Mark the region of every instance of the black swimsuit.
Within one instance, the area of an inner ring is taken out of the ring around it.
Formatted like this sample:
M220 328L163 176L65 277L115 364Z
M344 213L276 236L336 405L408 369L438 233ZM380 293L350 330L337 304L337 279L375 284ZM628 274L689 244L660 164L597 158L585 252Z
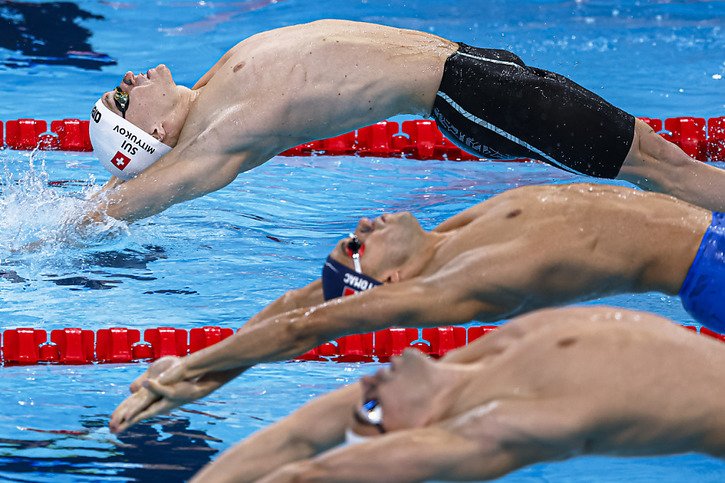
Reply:
M634 117L610 104L600 97L561 75L525 65L519 57L509 51L477 48L459 43L459 50L447 59L441 84L435 100L432 115L445 135L461 148L475 155L491 159L525 157L537 159L571 172L606 178L616 178L632 143L634 131Z

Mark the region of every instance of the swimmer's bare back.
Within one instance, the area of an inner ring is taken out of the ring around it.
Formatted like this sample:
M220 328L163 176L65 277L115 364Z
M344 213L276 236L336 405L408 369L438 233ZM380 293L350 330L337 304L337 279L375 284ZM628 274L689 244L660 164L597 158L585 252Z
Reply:
M456 43L426 33L365 23L327 20L260 33L244 40L232 48L195 86L204 88L186 124L196 128L183 130L180 144L194 140L213 122L216 130L235 131L212 136L215 149L258 149L261 144L272 154L307 141L340 134L401 113L429 115L441 80L445 60L458 48Z
M457 48L457 44L430 34L364 23L333 20L325 20L261 33L244 40L228 51L194 86L191 103L174 149L137 177L104 193L104 202L95 210L116 218L131 221L158 213L174 204L192 199L222 188L234 180L240 173L260 165L286 149L308 141L338 135L401 113L430 114L446 60ZM176 114L184 116L183 108ZM91 220L99 215L90 213Z

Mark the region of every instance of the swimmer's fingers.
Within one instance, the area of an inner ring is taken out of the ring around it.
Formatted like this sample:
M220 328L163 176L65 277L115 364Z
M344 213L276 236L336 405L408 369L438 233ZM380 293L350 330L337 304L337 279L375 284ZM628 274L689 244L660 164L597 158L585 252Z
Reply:
M120 432L137 423L155 416L169 413L172 410L178 406L165 399L160 399L143 411L137 414L124 423L118 432Z
M162 398L173 400L179 399L181 395L180 389L178 388L179 384L172 386L164 385L152 379L148 379L148 380L144 382L144 387L151 392Z
M111 416L109 427L113 433L121 432L130 426L129 421L134 420L135 417L161 398L154 393L143 388L127 398L118 406Z
M143 384L143 382L149 378L149 373L148 368L146 371L139 376L130 384L129 388L131 393L135 393L140 389L142 388Z
M167 356L161 358L149 365L146 371L133 381L130 386L131 393L135 393L140 389L145 381L151 378L162 377L166 376L170 380L169 376L174 377L177 371L169 371L180 364L181 358L174 356Z
M149 379L144 383L144 387L158 396L168 400L178 406L194 401L208 394L217 386L211 382L202 382L182 381L171 384L163 384L153 379Z
M144 404L127 405L112 419L111 430L115 433L120 433L139 422L158 415L165 414L182 405L206 394L200 394L194 384L185 382L175 384L171 386L164 385L153 379L148 379L143 385L142 389L128 399L131 399L142 394L147 394L152 397L144 397Z

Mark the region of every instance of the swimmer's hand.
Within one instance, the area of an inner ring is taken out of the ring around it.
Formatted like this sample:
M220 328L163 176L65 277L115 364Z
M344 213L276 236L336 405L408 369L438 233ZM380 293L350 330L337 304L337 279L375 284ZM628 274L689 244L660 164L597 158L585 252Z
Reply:
M160 414L165 414L182 405L204 397L225 383L226 379L215 374L199 376L191 379L186 377L184 359L179 357L164 357L151 364L145 373L140 376L130 386L132 394L118 406L112 415L109 426L112 433L121 433L138 422Z

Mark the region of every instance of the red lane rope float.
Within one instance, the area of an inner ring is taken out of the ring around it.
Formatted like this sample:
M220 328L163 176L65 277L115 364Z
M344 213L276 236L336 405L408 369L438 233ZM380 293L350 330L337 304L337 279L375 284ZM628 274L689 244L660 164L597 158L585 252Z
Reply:
M33 328L8 329L0 334L2 346L2 362L5 366L18 365L52 364L71 365L98 363L125 363L154 360L167 355L183 356L220 342L233 334L234 329L215 326L207 326L188 330L169 327L150 328L143 330L143 341L139 329L118 327L99 329L95 331L76 328L55 329L50 332L50 341L46 330ZM485 325L471 327L447 326L432 328L391 328L369 333L349 335L321 345L294 359L305 361L363 362L386 362L410 347L416 348L433 357L441 357L449 351L463 346L497 329L497 326ZM700 333L725 342L725 335L701 327ZM696 326L682 326L688 330L699 331Z
M433 159L462 161L480 159L463 151L446 139L438 129L434 121L424 120L412 120L399 123L392 121L384 121L335 137L306 143L283 152L283 156L338 155L349 155L383 157L404 157L423 160ZM34 149L72 151L80 152L92 150L88 130L89 121L76 119L53 120L50 124L50 132L46 121L27 118L6 121L3 137L3 123L0 121L0 145L17 150L30 150ZM710 118L684 117L669 118L664 120L646 117L641 119L664 137L679 146L689 155L701 161L725 161L725 117ZM519 159L515 161L529 161L526 159Z

